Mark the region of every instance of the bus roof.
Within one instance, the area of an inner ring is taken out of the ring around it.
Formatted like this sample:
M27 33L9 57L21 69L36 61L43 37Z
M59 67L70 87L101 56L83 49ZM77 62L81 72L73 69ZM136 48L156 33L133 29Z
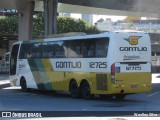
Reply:
M16 42L15 44L22 43L31 43L40 42L49 41L53 41L68 40L80 39L87 38L92 38L105 37L109 37L112 35L110 34L119 33L139 33L146 34L146 33L142 31L128 30L120 30L116 31L108 32L103 32L96 34L86 34L82 32L73 32L67 33L57 34L49 35L49 37L47 38L37 39L33 40L21 41Z

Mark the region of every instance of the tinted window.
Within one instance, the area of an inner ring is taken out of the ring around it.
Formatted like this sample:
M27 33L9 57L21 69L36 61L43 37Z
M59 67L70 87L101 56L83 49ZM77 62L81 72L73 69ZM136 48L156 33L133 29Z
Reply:
M55 56L55 44L56 46L55 42L46 42L42 43L42 58L54 58Z
M106 38L98 40L96 42L96 57L106 57L107 56L108 48L109 40L106 40Z
M41 58L42 50L41 46L42 48L41 43L34 43L33 45L32 43L31 50L31 58Z
M109 38L90 38L92 39L80 40L66 41L69 43L68 52L68 57L71 58L81 58L79 57L86 58L94 58L103 57L107 57L108 47L109 42Z
M55 42L55 58L66 58L67 56L67 46L63 43L65 42L61 41L59 42Z
M90 38L92 39L72 40L63 41L53 42L36 43L32 43L22 44L21 47L19 59L25 59L29 57L32 58L69 58L94 58L103 57L107 57L108 48L109 40L108 38Z
M26 59L31 56L31 44L22 44L21 47L20 52L19 59Z
M82 45L82 57L87 58L92 58L93 57L94 59L95 55L95 49L96 51L95 47L96 49L95 43L95 39L89 39L91 40L86 40Z
M22 44L21 47L20 52L19 59L23 59L34 58L41 58L42 51L41 46L42 48L41 43L24 43L26 44Z
M11 53L10 62L10 75L15 75L16 73L17 59L19 47L18 43L17 45L13 45Z
M69 47L68 50L68 57L71 58L77 58L82 57L81 54L81 50L82 42L84 41L70 41Z

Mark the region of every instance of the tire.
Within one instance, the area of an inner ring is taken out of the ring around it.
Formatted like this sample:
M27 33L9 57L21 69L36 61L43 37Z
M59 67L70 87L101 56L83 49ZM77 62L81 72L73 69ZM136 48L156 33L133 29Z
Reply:
M99 95L101 99L104 99L109 100L113 98L113 95Z
M25 78L21 78L20 84L21 88L21 90L24 92L26 92L30 89L27 88L27 84Z
M123 94L117 94L116 96L115 94L116 99L121 101L122 100L127 96Z
M79 98L80 96L79 89L77 84L76 81L71 81L70 85L69 86L69 90L71 97L75 98Z
M87 100L94 98L93 97L93 95L91 93L90 87L88 82L86 81L82 83L82 88L81 86L82 93L82 97Z

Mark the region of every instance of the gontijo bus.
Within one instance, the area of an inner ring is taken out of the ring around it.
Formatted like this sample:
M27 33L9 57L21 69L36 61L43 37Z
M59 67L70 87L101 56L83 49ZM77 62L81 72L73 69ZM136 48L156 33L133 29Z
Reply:
M123 99L126 95L131 94L151 91L151 48L150 39L148 34L143 32L129 31L119 31L115 32L106 32L98 34L61 37L50 38L39 40L23 41L19 41L13 44L11 52L10 63L10 82L11 86L21 86L22 90L26 90L30 88L44 90L61 90L70 92L71 96L75 98L78 97L82 97L85 99L90 99L93 95L108 96L112 97L114 96L118 99Z

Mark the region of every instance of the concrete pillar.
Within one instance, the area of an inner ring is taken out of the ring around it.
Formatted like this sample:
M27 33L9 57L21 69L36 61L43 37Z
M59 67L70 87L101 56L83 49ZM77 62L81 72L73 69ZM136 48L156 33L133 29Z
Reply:
M48 1L50 0L45 0L43 1L44 7L44 19L45 29L44 33L45 32L44 34L46 38L49 34L49 20L48 22L49 18L48 9L49 11L48 6Z
M18 34L19 40L28 40L32 39L33 35L32 37L33 29L33 15L34 11L35 3L34 1L30 1L22 10L18 10L19 21L18 22Z
M57 12L58 4L58 0L44 0L44 6L45 20L45 36L48 36L46 35L57 33Z

